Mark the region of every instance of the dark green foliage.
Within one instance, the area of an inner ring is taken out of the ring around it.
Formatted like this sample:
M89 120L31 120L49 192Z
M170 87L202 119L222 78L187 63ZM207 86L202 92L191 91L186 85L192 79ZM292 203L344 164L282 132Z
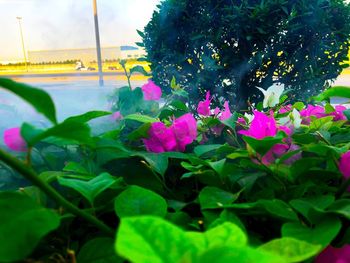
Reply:
M255 87L267 88L277 81L292 89L296 99L303 100L315 94L328 85L331 80L336 78L347 64L338 64L347 60L350 26L350 6L343 0L239 0L175 0L162 1L141 36L151 65L155 82L161 85L163 89L169 91L171 79L175 76L176 80L191 93L192 103L195 107L199 100L203 99L205 91L209 90L216 96L216 100L226 98L239 108L243 108L250 97L253 102L259 94Z

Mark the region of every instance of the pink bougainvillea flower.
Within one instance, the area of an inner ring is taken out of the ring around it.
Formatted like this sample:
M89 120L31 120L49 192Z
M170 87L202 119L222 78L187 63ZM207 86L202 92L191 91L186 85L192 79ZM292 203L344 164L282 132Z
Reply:
M211 112L210 106L211 100L210 96L210 92L208 91L206 94L206 99L204 101L200 101L198 105L197 111L199 115L206 116L210 116Z
M148 81L148 83L144 84L141 88L143 92L144 98L144 100L150 101L151 100L158 100L161 98L162 94L161 88L154 83L150 78Z
M303 109L300 113L300 114L303 119L302 124L310 124L310 117L313 116L318 117L316 118L321 118L326 116L324 107L318 106L308 105L306 109Z
M186 146L191 143L196 139L197 135L197 123L194 117L189 113L188 113L175 120L174 121L170 128L173 132L175 135L177 146L178 151L185 151Z
M276 144L263 156L262 160L261 160L263 164L268 165L274 163L277 158L278 158L287 152L289 148L289 146L285 144Z
M287 105L286 105L280 108L279 112L280 114L284 114L291 111L293 108L291 104Z
M350 151L347 152L341 156L339 163L339 169L341 173L342 173L345 178L350 178Z
M217 116L220 112L220 110L217 106L214 110L214 115Z
M149 130L148 135L149 133L149 137L148 139L144 139L144 141L146 148L149 152L160 153L168 151L172 151L176 150L177 144L175 136L172 130L173 129L168 128L164 123L160 122L157 122L152 124Z
M285 154L294 151L298 150L301 148L297 145L293 144L290 145L286 144L276 144L264 155L261 161L263 164L268 165L274 163L276 159L280 158L281 157ZM284 161L284 163L290 165L301 158L301 153L298 153Z
M343 112L348 109L346 107L341 105L337 105L336 107L335 105L335 111L331 113L330 112L330 116L334 116L333 121L336 121L347 120L347 119Z
M318 255L315 261L315 263L346 263L350 262L350 245L346 245L341 248L335 248L331 246L328 246L322 253Z
M123 117L120 112L121 111L116 111L118 112L113 113L111 116L112 119L116 121L121 120Z
M158 153L173 151L185 151L187 145L192 143L197 137L197 124L195 118L189 113L188 113L173 121L173 124L168 128L164 123L160 122L153 123L150 128L148 133L149 137L143 140L145 144L147 151L151 152Z
M243 135L252 137L256 139L262 139L269 136L273 136L272 137L276 135L278 130L277 128L276 121L273 116L269 117L263 113L255 110L254 113L254 118L252 122L251 123L249 130L242 130L238 132Z
M13 128L6 130L5 129L3 140L4 138L4 142L8 148L14 151L23 152L25 152L27 149L27 145L20 133L20 128L18 127L14 128Z
M225 101L224 106L224 111L221 112L221 116L218 118L222 121L223 121L230 118L232 115L232 114L229 107L229 102L227 101Z

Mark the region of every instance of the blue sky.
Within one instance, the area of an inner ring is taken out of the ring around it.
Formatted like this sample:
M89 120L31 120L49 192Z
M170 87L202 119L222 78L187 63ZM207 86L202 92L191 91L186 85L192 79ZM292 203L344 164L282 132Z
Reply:
M27 50L91 47L95 45L92 5L92 0L0 0L0 23L1 27L0 48L0 61L13 60L22 60L22 52L18 22L16 18L18 16L24 17L22 21L25 41ZM161 0L97 0L98 6L101 41L102 46L112 46L130 44L140 40L135 29L143 29L152 16L153 11Z

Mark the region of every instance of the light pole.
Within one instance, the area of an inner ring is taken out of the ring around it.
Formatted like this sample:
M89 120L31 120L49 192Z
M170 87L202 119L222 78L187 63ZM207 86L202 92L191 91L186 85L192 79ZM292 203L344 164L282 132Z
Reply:
M95 29L96 43L97 57L98 65L99 83L100 87L104 86L103 75L102 68L101 49L100 43L99 28L98 22L97 5L96 0L93 0L93 4L94 20Z
M24 57L25 67L27 72L28 72L28 68L27 59L25 47L23 35L21 20L22 20L22 17L16 17L19 23L20 33L22 44L23 53Z

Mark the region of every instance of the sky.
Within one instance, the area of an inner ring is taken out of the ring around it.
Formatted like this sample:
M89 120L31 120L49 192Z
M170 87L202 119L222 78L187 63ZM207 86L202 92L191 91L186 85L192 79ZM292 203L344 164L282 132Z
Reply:
M14 61L23 60L23 55L18 21L16 17L22 17L22 23L25 46L27 50L37 50L94 47L95 45L94 20L93 19L92 0L0 0L0 25L1 29L0 46L0 61ZM151 18L153 12L160 0L97 0L101 43L102 46L110 46L131 45L140 40L138 35L136 29L142 30Z

